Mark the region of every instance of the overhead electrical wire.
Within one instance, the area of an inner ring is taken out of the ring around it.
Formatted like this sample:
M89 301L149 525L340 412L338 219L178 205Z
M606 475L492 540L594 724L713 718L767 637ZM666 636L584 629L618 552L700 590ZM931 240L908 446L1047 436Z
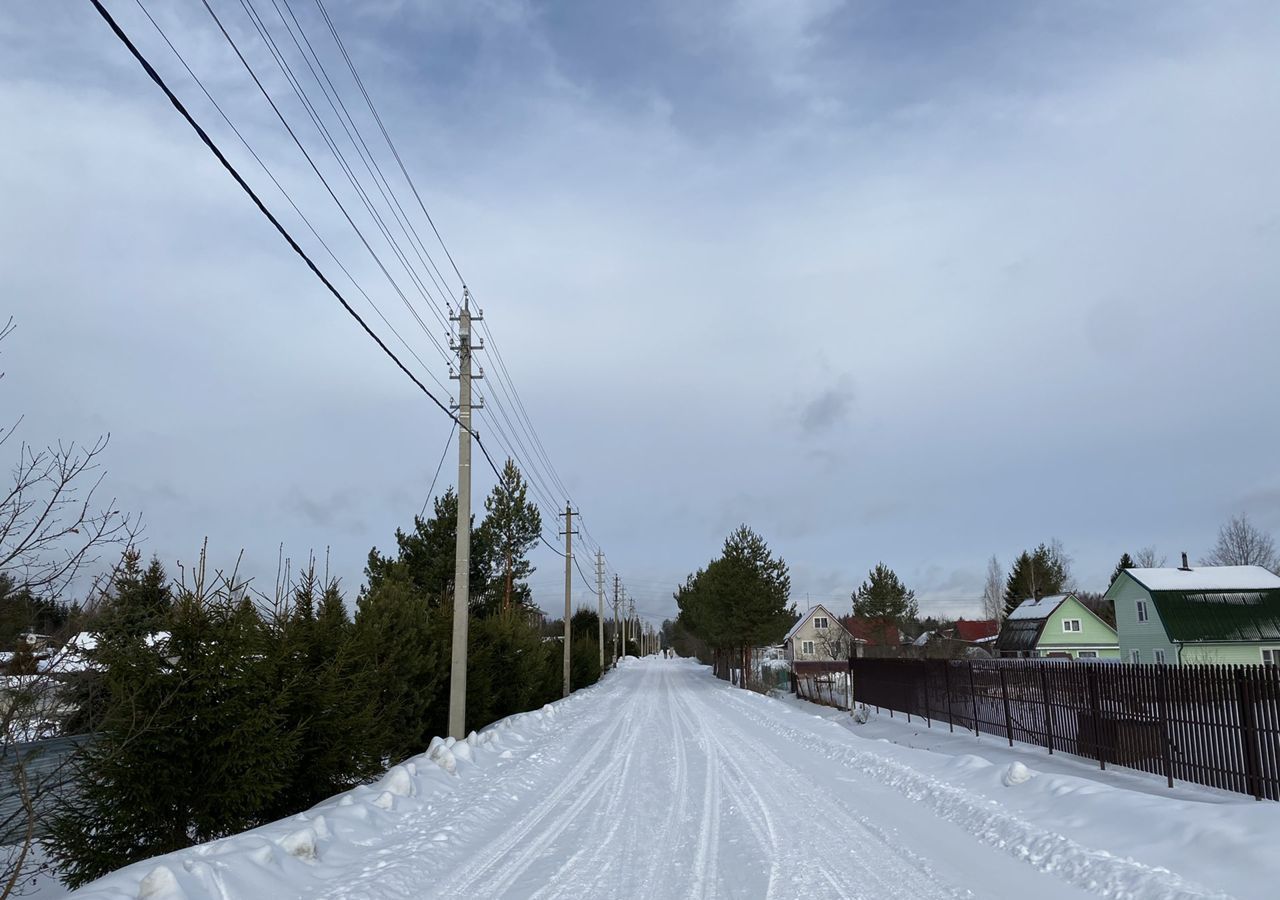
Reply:
M170 102L228 173L280 235L343 308L407 378L460 428L464 427L454 413L409 369L368 324L299 244L248 183L133 42L100 0L89 0L108 26ZM493 471L498 475L498 470L484 445L472 431L473 436Z
M379 194L435 290L452 304L454 296L373 153L289 0L271 0L272 6ZM488 323L478 319L496 364L491 376L496 388L488 394L497 414L484 414L512 458L523 463L538 504L549 519L560 505L553 498L558 491L571 503L573 499L534 426ZM262 41L382 235L433 314L449 330L436 296L420 277L353 168L252 0L239 1ZM340 302L406 375L459 427L460 421L400 360L356 312L235 169L98 0L90 0L108 24L242 188ZM208 0L201 2L269 105L399 298L445 360L450 359L338 195ZM177 50L140 0L135 1L221 116L279 190L315 238L432 381L445 388L336 255ZM435 223L322 0L314 2L402 174L464 291L467 283ZM470 431L496 477L502 476L473 425ZM584 523L582 529L584 547L598 553L600 546ZM555 550L543 534L541 540Z
M325 123L251 2L239 0L259 36L351 186L419 293L429 306L433 305L407 259L337 144ZM432 332L388 270L331 186L244 54L208 0L201 0L204 6L281 123L294 141L341 211L393 286L408 311L446 362L452 358Z

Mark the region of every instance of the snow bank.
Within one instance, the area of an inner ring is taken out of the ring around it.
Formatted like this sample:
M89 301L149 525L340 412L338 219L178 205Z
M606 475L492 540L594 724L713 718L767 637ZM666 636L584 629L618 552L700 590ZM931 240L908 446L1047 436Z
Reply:
M390 768L379 780L338 795L305 812L235 835L127 866L84 887L73 896L93 900L255 900L317 895L336 873L362 860L388 831L425 814L429 818L434 803L469 779L485 779L488 768L513 764L533 746L534 738L559 729L566 710L588 701L596 685L535 711L513 715L461 740L434 737L425 752ZM447 842L462 822L438 822L434 841Z
M773 726L797 740L818 741L831 759L877 778L988 844L1101 896L1139 900L1173 898L1218 898L1263 896L1280 880L1280 803L1259 803L1248 797L1182 783L1171 791L1162 779L1127 770L1101 770L1089 761L1022 745L1011 748L996 740L948 729L946 723L905 722L901 717L873 716L870 725L857 725L849 715L791 699L782 703L811 714L794 717L817 727L815 734L792 728L790 715ZM780 701L758 698L776 707Z

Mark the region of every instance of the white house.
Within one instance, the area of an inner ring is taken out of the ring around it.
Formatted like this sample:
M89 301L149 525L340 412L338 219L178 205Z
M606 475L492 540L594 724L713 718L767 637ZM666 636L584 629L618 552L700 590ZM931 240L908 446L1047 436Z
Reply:
M790 661L810 662L843 660L847 659L858 642L837 617L819 603L801 617L786 635L784 642L786 659Z

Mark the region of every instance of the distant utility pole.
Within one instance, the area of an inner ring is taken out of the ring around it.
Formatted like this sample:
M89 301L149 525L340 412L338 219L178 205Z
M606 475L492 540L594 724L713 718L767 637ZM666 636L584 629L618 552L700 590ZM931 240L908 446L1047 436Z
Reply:
M637 630L637 623L635 619L635 604L633 598L628 598L628 618L630 622L630 627L632 639L638 639Z
M597 549L596 560L597 589L598 599L598 631L599 663L602 674L605 666L604 633L604 560L602 551Z
M567 698L571 689L570 681L571 663L571 626L572 568L573 564L572 547L572 537L574 533L572 525L573 510L567 502L564 513L565 519L565 597L563 653L563 696Z
M472 404L472 379L483 378L483 368L476 376L472 374L471 324L484 319L482 313L472 316L469 307L469 292L464 285L462 306L457 316L450 317L458 323L458 341L451 344L458 356L459 370L453 377L459 381L459 401L456 407L459 424L457 504L453 621L452 633L448 729L451 736L460 740L466 738L466 691L469 608L470 534L471 524L471 418L473 409L482 408L482 404ZM482 338L475 350L484 349Z
M621 655L619 651L620 647L624 646L621 641L620 602L619 596L620 588L620 577L615 573L613 594L614 632L613 639L615 664Z

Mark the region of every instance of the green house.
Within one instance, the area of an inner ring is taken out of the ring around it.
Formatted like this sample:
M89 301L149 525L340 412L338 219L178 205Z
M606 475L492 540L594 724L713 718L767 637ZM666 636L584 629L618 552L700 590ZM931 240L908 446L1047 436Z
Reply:
M1114 603L1121 651L1125 661L1145 663L1280 664L1280 577L1258 566L1189 567L1184 553L1181 568L1136 568L1123 570L1105 595Z
M996 655L1005 658L1116 659L1121 656L1116 631L1077 599L1074 594L1068 593L1024 601L1007 616L996 639L995 646Z

